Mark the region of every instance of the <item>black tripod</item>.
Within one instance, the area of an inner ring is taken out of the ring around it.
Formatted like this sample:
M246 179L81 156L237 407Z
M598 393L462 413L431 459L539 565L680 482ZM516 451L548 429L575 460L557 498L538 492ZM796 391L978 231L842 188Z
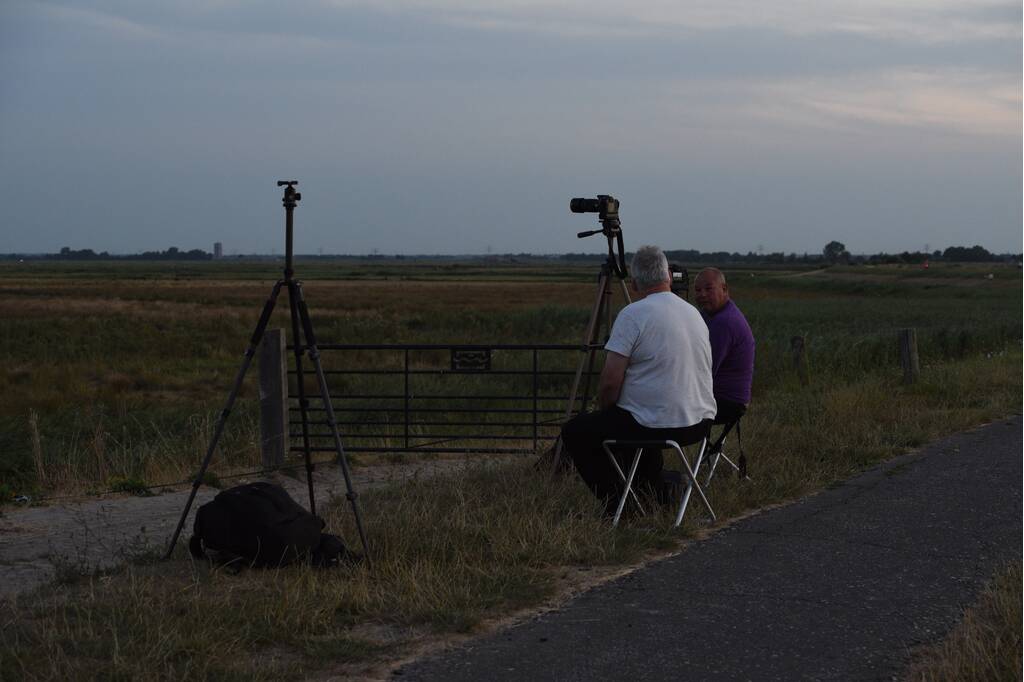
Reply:
M597 212L602 229L578 232L577 238L583 238L600 233L606 237L608 244L608 255L600 270L596 297L585 333L582 347L583 353L580 358L568 400L563 421L568 421L573 415L582 383L582 394L579 409L581 413L586 411L590 396L590 387L597 351L603 348L602 324L606 332L610 332L611 326L612 279L617 280L626 303L632 302L625 281L629 274L624 260L623 239L621 225L618 215L619 201L608 195L599 195L597 199L571 199L570 210L575 213ZM563 458L563 443L560 434L552 450L551 469L553 473L569 465Z
M288 289L293 344L297 374L297 389L301 415L303 447L311 514L316 514L309 435L308 401L305 394L302 366L302 356L305 351L314 366L323 403L347 489L346 497L350 501L365 557L369 560L369 551L356 494L353 488L347 463L330 398L329 392L307 306L303 298L301 281L293 279L293 211L301 197L294 187L298 181L277 181L278 187L284 186L283 206L286 212L286 261L283 279L276 282L259 318L224 408L219 415L214 434L193 484L189 497L163 559L168 559L172 554L193 502L223 431L226 422L258 345L262 339L282 287Z

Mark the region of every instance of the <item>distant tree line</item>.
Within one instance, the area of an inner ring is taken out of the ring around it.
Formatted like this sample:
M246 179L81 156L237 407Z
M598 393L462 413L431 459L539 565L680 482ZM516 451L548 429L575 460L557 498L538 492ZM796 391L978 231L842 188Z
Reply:
M690 249L664 251L669 260L697 264L799 265L866 264L921 264L925 262L1021 262L1022 254L995 254L980 246L954 246L928 253L920 251L866 255L851 255L842 242L830 241L820 253L772 252L768 253L749 251L745 253L721 251L707 252ZM174 246L162 251L148 251L136 254L111 254L105 251L98 253L91 249L74 250L65 246L57 254L0 254L0 259L62 260L77 261L100 260L171 261L192 261L213 260L213 254L199 249L183 251ZM544 256L522 253L486 256L495 260L529 261L548 260L601 262L606 258L605 254L583 253L569 253L552 256ZM383 260L387 258L417 260L445 260L481 257L468 254L461 256L387 256L375 254L371 256L337 255L324 254L319 256L300 256L306 258L369 260ZM254 254L235 258L250 258L269 257Z
M213 255L200 249L183 251L175 247L170 247L164 251L148 251L136 254L127 254L123 255L113 254L103 251L98 253L91 249L82 249L76 250L69 247L63 247L57 254L6 254L2 257L9 259L60 260L86 261L93 260L184 261L211 260Z
M670 260L699 263L833 265L838 264L921 264L927 262L1020 262L1022 254L993 254L979 244L971 247L955 246L931 252L909 251L893 254L884 252L868 255L852 255L842 242L832 241L825 245L820 254L808 253L803 254L778 252L767 253L703 252L692 250L665 251Z
M898 254L881 253L867 256L852 256L841 242L831 241L823 249L822 258L826 264L920 264L933 261L938 262L1020 262L1021 254L994 254L978 244L971 247L953 246L943 250L936 250L930 253L919 251L911 252L905 251Z
M777 252L765 253L749 251L745 253L720 251L704 252L697 250L665 250L666 256L671 261L700 264L739 264L816 265L820 266L838 264L921 264L925 262L1020 262L1022 254L993 254L983 247L976 245L971 247L955 246L931 252L876 253L872 255L852 255L841 242L833 241L828 243L820 253L793 253ZM603 261L606 255L595 254L569 253L558 257L565 260Z

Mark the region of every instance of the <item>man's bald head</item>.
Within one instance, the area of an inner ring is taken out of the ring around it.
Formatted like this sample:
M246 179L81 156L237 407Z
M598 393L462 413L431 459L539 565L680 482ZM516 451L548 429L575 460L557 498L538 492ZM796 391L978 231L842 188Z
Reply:
M726 278L723 272L717 268L713 267L706 267L697 276L697 280L705 279L713 282L717 282L722 284L726 284Z
M694 283L695 300L699 308L707 314L715 314L725 306L730 299L725 276L718 268L709 267L701 271L697 276Z

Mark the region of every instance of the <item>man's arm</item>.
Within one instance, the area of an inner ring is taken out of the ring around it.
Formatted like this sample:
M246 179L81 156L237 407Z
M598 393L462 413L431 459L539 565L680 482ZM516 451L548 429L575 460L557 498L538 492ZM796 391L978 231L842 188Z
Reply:
M606 360L600 376L597 398L599 409L606 409L616 404L620 394L629 362L629 358L612 351L607 351Z

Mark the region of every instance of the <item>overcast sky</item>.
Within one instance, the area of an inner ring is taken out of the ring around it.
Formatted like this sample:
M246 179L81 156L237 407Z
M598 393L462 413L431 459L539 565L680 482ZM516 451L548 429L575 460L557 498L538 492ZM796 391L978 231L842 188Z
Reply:
M209 249L220 240L228 253L283 252L283 211L276 179L298 179L304 197L296 212L297 253L471 253L601 251L602 239L576 240L576 231L597 227L594 217L569 214L569 197L608 193L620 198L627 249L651 242L667 248L816 252L836 238L856 254L978 244L997 252L1022 249L1022 21L1020 0L657 0L346 0L153 2L81 0L72 3L2 0L0 9L0 252L50 252L65 246L126 253L171 247Z

